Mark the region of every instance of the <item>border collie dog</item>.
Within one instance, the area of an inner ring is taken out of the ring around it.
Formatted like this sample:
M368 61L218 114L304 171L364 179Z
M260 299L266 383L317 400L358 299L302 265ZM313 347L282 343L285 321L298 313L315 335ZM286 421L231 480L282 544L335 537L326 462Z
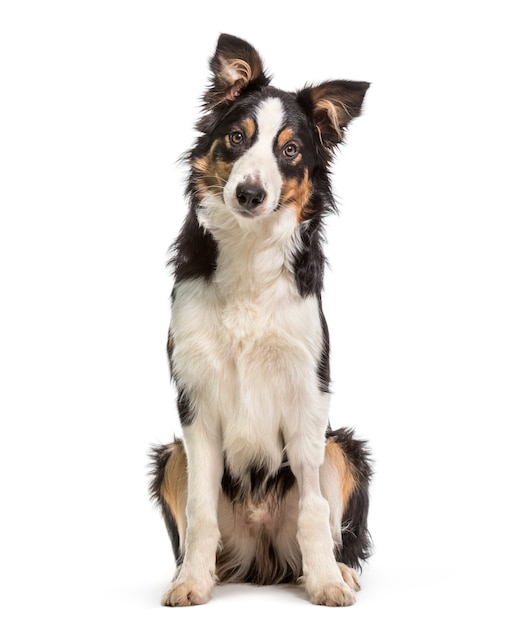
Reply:
M331 430L328 420L329 388L329 338L321 301L324 270L323 218L336 208L328 175L335 148L343 141L345 128L360 112L369 83L335 80L287 93L271 86L258 52L244 40L223 34L210 63L211 76L195 145L185 157L190 169L187 191L189 211L171 253L175 280L167 349L184 439L153 449L151 494L162 510L177 562L176 575L162 602L172 607L206 603L217 580L263 584L301 582L313 603L332 606L352 605L360 585L355 571L370 554L370 537L367 529L368 491L371 467L365 443L356 439L350 429Z

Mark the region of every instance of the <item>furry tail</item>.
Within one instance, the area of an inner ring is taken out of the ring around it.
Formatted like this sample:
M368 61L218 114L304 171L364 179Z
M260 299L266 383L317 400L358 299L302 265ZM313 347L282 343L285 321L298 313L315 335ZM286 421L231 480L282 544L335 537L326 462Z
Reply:
M150 496L160 509L168 532L177 566L181 565L183 558L182 549L184 528L179 528L178 522L182 523L185 516L183 512L177 517L173 513L181 503L171 501L179 491L178 497L179 501L186 492L186 459L183 445L181 441L176 440L170 444L153 447L150 453L151 463L151 479L149 487ZM179 482L181 489L176 491L168 490L169 483L173 480Z
M348 566L361 571L363 562L369 558L372 552L372 543L367 524L369 505L369 485L372 474L371 461L366 442L355 438L353 430L349 429L340 429L334 431L330 430L327 434L327 439L333 439L341 448L345 456L345 461L354 479L355 485L343 514L342 525L342 543L337 549L337 559Z

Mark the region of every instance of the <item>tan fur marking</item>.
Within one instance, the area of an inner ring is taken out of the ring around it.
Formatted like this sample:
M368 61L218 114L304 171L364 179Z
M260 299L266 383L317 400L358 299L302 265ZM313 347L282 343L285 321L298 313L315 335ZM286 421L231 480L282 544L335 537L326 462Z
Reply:
M336 469L338 473L342 494L343 510L347 507L350 498L357 484L348 460L340 445L331 439L329 439L326 445L326 449L325 453L326 457Z
M224 145L225 145L227 149L231 149L231 143L229 135L226 135L223 139Z
M176 522L178 529L182 546L184 540L186 525L186 517L185 513L187 494L187 461L183 444L179 442L170 444L170 455L166 464L164 476L164 480L161 486L161 494L169 507Z
M278 136L278 146L281 148L288 142L292 139L293 139L294 134L292 129L290 128L284 128L286 129L282 130Z
M214 180L213 184L218 187L223 188L227 181L230 175L234 163L230 163L216 159L215 164L214 175Z
M206 154L205 156L194 159L192 163L192 167L195 171L200 172L205 174L207 172L208 164L208 157Z
M192 162L192 169L199 174L196 179L195 183L197 192L203 197L208 191L215 195L220 195L229 177L232 167L232 163L228 163L217 158L213 158L218 144L218 139L212 145L208 154L198 158Z
M287 178L282 189L281 204L285 206L290 206L296 211L298 222L301 222L305 215L305 208L310 198L312 190L312 184L309 178L307 169L301 182L294 178Z
M252 119L248 118L243 122L242 127L248 139L252 138L254 134L256 129L256 125L254 121Z

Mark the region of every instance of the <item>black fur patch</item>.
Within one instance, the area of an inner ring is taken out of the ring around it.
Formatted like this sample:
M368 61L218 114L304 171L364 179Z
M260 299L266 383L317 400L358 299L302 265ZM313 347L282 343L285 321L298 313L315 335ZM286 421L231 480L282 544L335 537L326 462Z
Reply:
M258 466L253 466L240 477L235 477L230 472L225 462L222 480L222 488L224 493L232 503L242 503L249 500L256 502L262 501L268 495L273 493L280 501L286 493L291 489L295 482L295 477L285 459L276 474L267 474L265 468Z
M209 279L216 268L217 250L217 245L212 235L205 230L198 222L195 212L196 207L192 206L185 220L179 235L170 249L171 257L169 264L173 269L176 282L203 277Z
M318 374L320 391L324 393L329 393L330 377L330 344L328 327L322 307L321 296L319 298L319 307L320 321L322 332L322 351L318 369Z
M187 426L191 424L194 420L194 416L190 401L189 396L186 390L182 388L178 388L177 393L177 405L179 417L182 427Z

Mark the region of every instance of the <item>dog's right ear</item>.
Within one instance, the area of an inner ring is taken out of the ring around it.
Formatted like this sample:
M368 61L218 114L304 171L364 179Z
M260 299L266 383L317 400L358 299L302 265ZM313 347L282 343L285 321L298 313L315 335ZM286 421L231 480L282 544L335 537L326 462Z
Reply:
M203 98L207 109L212 109L219 104L236 100L245 89L252 88L257 88L268 84L270 79L264 72L263 63L258 53L250 44L243 40L228 34L222 34L219 38L214 56L209 63L212 74L211 86Z

